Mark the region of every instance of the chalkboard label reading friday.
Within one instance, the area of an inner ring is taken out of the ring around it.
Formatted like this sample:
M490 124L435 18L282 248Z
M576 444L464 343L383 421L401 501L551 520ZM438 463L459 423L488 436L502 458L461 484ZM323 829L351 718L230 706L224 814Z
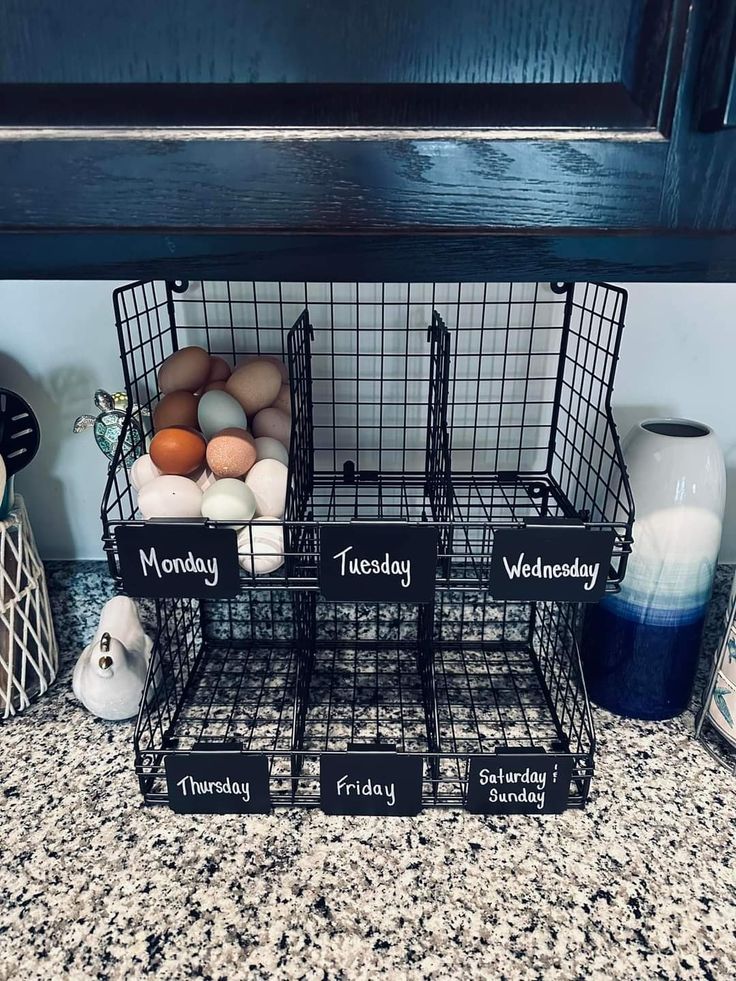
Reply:
M236 531L232 528L212 527L196 521L190 522L173 523L148 522L142 526L119 526L116 531L121 574L125 591L134 596L158 598L168 597L227 598L237 595L239 586L239 572Z
M534 753L506 753L471 758L469 773L468 793L466 806L469 811L480 814L547 814L560 813L565 810L568 802L573 761L571 757L540 752Z
M348 753L323 754L320 759L320 806L325 813L344 815L410 816L418 814L421 808L423 762L421 756L408 756L395 752L395 747L351 744Z

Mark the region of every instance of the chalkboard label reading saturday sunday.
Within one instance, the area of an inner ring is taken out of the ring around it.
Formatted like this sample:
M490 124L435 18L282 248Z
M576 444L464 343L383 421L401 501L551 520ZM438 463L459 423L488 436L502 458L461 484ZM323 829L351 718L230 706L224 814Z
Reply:
M417 815L421 811L422 759L417 756L408 756L374 746L351 746L352 752L321 755L320 761L320 804L324 813L343 815L409 816Z
M568 802L573 762L572 757L542 753L500 753L471 758L466 809L475 814L555 814L564 812Z
M597 602L604 593L609 573L615 534L611 531L588 529L577 524L558 523L501 529L495 532L491 562L489 592L494 600L552 600L572 602Z
M235 751L209 750L195 753L174 753L165 758L165 769L170 807L176 812L189 814L202 813L208 814L267 813L271 810L269 786L268 762L265 756L251 755Z
M423 603L433 601L437 560L437 529L431 526L388 522L378 523L352 522L354 523L322 525L320 529L320 588L325 599L337 601L381 601Z
M124 590L132 596L155 598L228 598L237 595L239 587L239 571L236 530L232 528L208 526L200 522L162 523L149 522L142 526L122 525L115 530Z

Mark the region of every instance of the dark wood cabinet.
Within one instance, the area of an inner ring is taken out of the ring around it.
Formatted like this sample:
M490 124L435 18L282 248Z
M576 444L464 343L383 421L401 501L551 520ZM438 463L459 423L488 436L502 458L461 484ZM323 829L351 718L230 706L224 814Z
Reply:
M369 4L358 0L268 3L192 0L114 3L8 0L0 9L0 262L5 276L217 275L288 278L550 278L736 279L735 0L463 0L445 5L420 0Z

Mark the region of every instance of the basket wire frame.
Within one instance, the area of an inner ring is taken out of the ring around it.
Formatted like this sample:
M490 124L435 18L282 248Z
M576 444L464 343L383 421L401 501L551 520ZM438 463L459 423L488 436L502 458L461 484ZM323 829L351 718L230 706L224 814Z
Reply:
M158 395L156 375L164 358L184 344L198 344L233 361L242 353L275 353L289 363L293 412L284 565L266 578L242 571L242 588L317 588L320 523L357 519L429 522L437 528L440 546L436 588L478 590L488 582L495 530L543 517L577 518L593 529L612 529L617 537L606 590L618 590L630 548L634 508L609 403L626 305L625 291L601 284L561 285L554 291L536 284L244 284L226 283L137 283L116 291L114 299L125 381L131 401L152 410ZM114 533L119 524L136 520L136 502L121 452L109 474L102 507L105 546L113 575L121 582Z
M515 284L187 284L135 283L114 293L119 339L129 401L152 409L157 398L157 370L168 355L186 344L197 344L236 363L239 354L279 354L289 365L292 420L283 569L264 577L243 573L238 599L203 603L185 599L158 601L159 630L135 736L137 772L146 801L165 802L164 757L209 742L239 741L245 751L267 754L273 804L319 804L319 757L357 742L394 745L425 760L423 802L442 806L465 803L470 757L497 749L545 749L574 759L568 806L584 805L593 772L595 738L578 655L579 609L568 604L494 602L485 591L495 530L542 516L576 517L592 528L612 528L617 538L607 589L617 590L629 551L633 506L609 404L625 308L625 292L599 284L548 288ZM438 527L439 551L434 605L329 604L318 595L317 563L321 523L355 519L426 522ZM111 466L102 507L105 545L113 573L119 577L114 531L120 524L140 519L122 453Z

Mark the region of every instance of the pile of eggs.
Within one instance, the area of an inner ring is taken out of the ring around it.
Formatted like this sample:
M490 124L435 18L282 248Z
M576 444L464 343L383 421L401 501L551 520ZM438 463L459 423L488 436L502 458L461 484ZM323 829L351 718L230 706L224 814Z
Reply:
M275 356L248 356L233 369L225 360L192 345L175 352L162 365L157 379L161 397L153 412L154 434L146 454L135 461L131 470L131 481L138 494L138 508L144 519L203 517L229 523L253 522L239 532L238 541L240 565L251 574L268 574L283 565L283 528L280 523L285 511L291 419L290 393L286 366Z

